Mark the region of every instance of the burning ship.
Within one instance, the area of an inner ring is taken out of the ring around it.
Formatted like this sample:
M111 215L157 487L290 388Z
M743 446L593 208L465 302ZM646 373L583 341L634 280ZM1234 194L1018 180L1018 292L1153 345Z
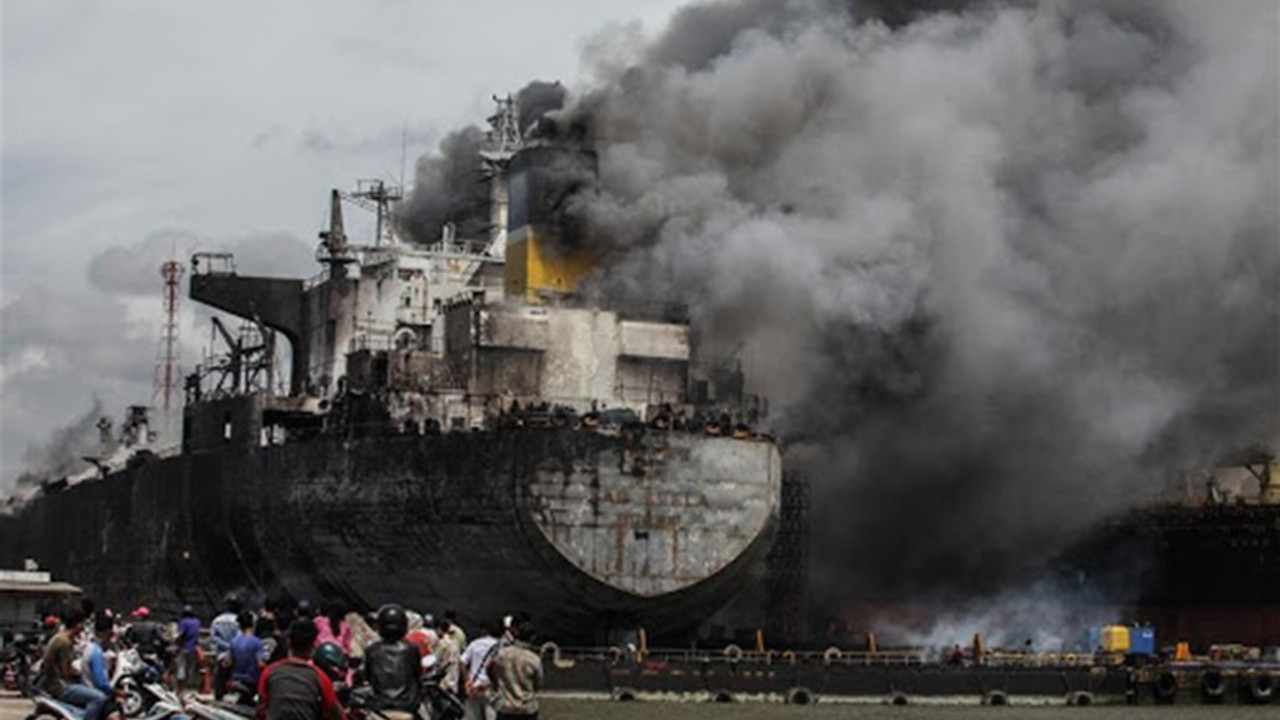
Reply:
M1063 556L1062 565L1067 580L1098 600L1126 608L1137 619L1153 623L1166 638L1189 641L1199 647L1228 642L1280 648L1280 464L1273 453L1255 447L1223 461L1220 468L1209 475L1203 497L1195 497L1188 486L1187 497L1146 505L1105 522ZM1234 474L1242 481L1235 492L1227 491L1221 478ZM1248 491L1256 483L1257 493ZM1238 470L1248 471L1242 479Z
M429 248L399 242L391 220L397 190L375 181L348 195L332 191L330 222L316 254L324 272L310 280L239 275L230 255L199 253L192 260L189 297L244 320L241 334L214 320L229 352L186 379L180 451L160 452L141 447L74 480L57 480L0 523L0 560L14 565L26 558L84 587L99 603L120 606L142 601L173 609L186 602L209 609L230 591L252 596L339 597L362 609L393 600L421 610L456 607L464 623L515 611L529 611L545 635L566 641L590 641L642 627L655 634L693 627L740 588L763 557L777 514L782 472L779 446L759 429L765 403L744 393L740 366L699 358L681 309L585 302L578 287L597 264L589 249L575 242L564 208L574 193L591 192L596 162L592 151L568 142L531 141L521 132L514 100L500 100L480 162L490 178L490 230L484 238L458 238L449 225ZM349 243L343 216L343 201L356 201L377 213L373 244ZM278 337L286 339L290 369L284 391L273 360ZM145 439L145 415L137 412L127 430Z

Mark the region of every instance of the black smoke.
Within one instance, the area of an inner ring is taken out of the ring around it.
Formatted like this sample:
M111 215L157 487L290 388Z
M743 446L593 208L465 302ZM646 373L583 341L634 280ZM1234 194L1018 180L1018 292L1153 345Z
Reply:
M396 212L400 232L415 243L427 244L440 240L446 223L452 223L457 238L486 239L491 228L489 209L490 185L479 155L484 146L486 130L474 125L451 132L442 140L436 152L422 157L416 163L414 184L411 192ZM515 95L520 108L519 123L523 135L546 113L561 108L567 93L563 86L554 82L532 81Z
M600 189L580 205L608 261L603 290L689 304L702 337L727 347L743 344L753 383L774 402L776 423L817 485L816 519L831 577L871 598L987 593L1029 576L1098 519L1143 501L1186 468L1204 467L1234 447L1275 441L1280 425L1280 311L1272 280L1280 273L1276 5L1263 2L906 2L745 1L692 4L627 67L601 61L596 85L574 95L557 122L588 127L600 159Z

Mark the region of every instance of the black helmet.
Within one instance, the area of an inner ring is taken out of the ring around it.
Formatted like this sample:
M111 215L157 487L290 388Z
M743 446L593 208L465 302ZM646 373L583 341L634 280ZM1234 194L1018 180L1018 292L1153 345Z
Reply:
M313 663L323 671L334 682L345 680L349 665L346 655L340 646L330 641L319 645L313 652L312 659Z
M405 610L399 604L388 604L381 607L377 614L378 633L385 642L395 642L401 640L406 635L408 622Z

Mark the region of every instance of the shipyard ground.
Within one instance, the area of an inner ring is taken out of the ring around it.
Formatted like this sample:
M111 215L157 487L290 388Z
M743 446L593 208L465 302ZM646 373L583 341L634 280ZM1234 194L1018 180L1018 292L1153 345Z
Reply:
M660 716L666 720L769 720L790 718L812 720L907 720L931 718L954 718L960 720L997 717L1006 720L1035 719L1052 720L1061 716L1135 720L1175 720L1208 717L1239 718L1274 718L1275 707L1205 706L1134 707L1121 706L1080 708L1061 706L1011 706L1000 708L976 706L918 706L896 707L884 705L840 704L820 704L802 707L750 702L723 704L699 702L644 701L629 702L557 697L544 698L540 717L550 720L647 720ZM8 693L0 693L0 720L25 720L31 712L31 701Z

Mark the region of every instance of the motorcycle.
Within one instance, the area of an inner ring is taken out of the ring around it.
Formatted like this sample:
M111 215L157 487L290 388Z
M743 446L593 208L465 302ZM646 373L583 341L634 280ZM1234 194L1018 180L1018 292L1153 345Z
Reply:
M35 691L34 684L38 675L41 656L41 646L38 637L21 634L16 634L11 642L0 651L0 665L4 666L3 677L3 685L6 690L19 692L23 697L32 697Z
M222 701L204 701L197 698L193 695L188 695L186 699L185 708L192 720L254 720L256 716L254 706Z
M163 670L155 656L144 657L136 648L128 648L117 653L115 657L115 668L110 681L118 696L121 711L127 717L133 718L142 715L157 699L156 694L147 690L148 685L160 685L163 677Z
M151 702L145 716L145 720L190 720L183 703L176 693L166 687L159 681L144 683L142 687L143 692L151 698Z
M441 682L446 673L446 668L437 665L435 655L429 655L423 658L422 664L424 671L422 682L422 696L424 700L424 704L429 710L431 720L461 720L465 714L465 706L463 700L454 692L442 687Z

